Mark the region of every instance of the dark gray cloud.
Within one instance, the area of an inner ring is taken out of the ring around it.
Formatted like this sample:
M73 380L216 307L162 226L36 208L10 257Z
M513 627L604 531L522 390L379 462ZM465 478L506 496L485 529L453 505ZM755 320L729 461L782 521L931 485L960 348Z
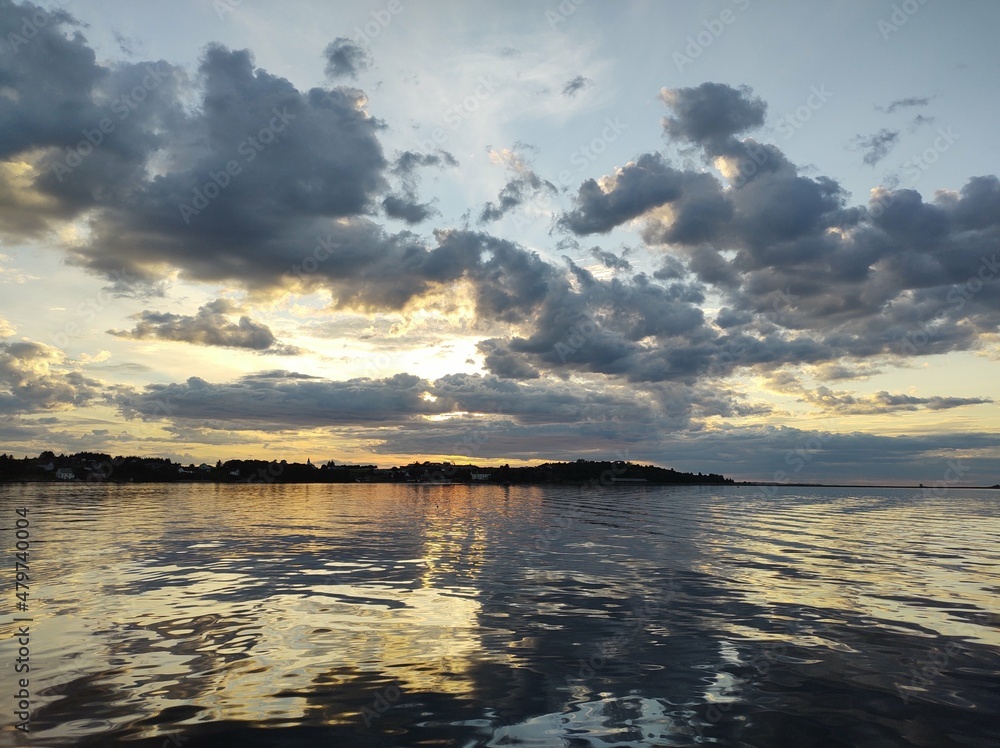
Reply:
M401 220L411 225L420 223L439 213L431 203L419 203L410 196L391 194L384 199L382 204L387 216Z
M627 280L601 280L576 265L570 265L577 283L571 284L565 279L553 277L543 302L530 318L531 335L492 340L486 365L499 365L496 373L510 376L520 365L560 375L574 370L649 382L672 380L693 382L699 366L707 366L711 356L707 348L697 355L691 350L710 345L715 335L707 326L700 305L705 299L697 287L681 283L661 286L641 273Z
M91 221L89 242L71 249L71 262L108 278L120 291L157 289L176 270L186 280L231 284L255 291L328 290L338 308L398 309L441 285L464 279L483 286L476 291L484 314L510 315L543 293L548 266L514 245L483 236L443 231L441 247L406 232L391 235L370 218L381 208L409 223L427 218L433 208L405 189L416 167L455 164L449 153L402 154L393 168L385 158L378 137L384 126L365 112L363 91L344 87L299 91L288 81L255 67L250 53L211 45L200 62L196 105L182 107L180 90L167 88L167 76L126 121L136 132L135 147L129 151L128 171L94 173L91 168L125 129L111 131L105 147L97 148L60 182L50 169L61 148L77 143L80 123L97 122L106 82L117 80L113 72L97 64L81 36L67 46L55 23L42 30L61 39L51 52L59 58L35 66L51 70L90 71L91 83L71 85L56 73L34 110L29 99L0 101L26 125L4 131L6 153L38 161L39 176L32 183L48 213L27 211L17 184L10 185L8 205L31 230L42 230L55 213L65 219L86 213ZM52 116L62 105L82 113L65 131L49 133L38 115ZM519 184L526 190L551 186L524 173ZM389 173L404 181L403 194L389 193ZM134 80L148 74L142 63L122 69ZM28 85L35 72L20 61L17 69ZM154 160L163 172L151 178L148 166Z
M413 151L404 151L398 155L392 167L393 172L404 177L411 177L420 167L456 167L460 164L450 152L439 150L434 153L426 154Z
M479 223L496 222L526 201L544 192L556 196L558 191L554 184L538 176L524 159L515 150L490 151L495 160L505 163L511 175L499 194L496 202L487 202L479 214Z
M907 97L892 101L888 106L876 106L876 110L889 114L894 113L897 109L927 106L930 102L930 97Z
M324 51L326 62L325 72L330 79L345 78L356 78L358 74L370 68L372 63L371 56L367 50L348 38L340 37L329 44Z
M132 317L138 321L132 330L109 330L109 334L132 339L150 339L183 342L199 345L235 348L279 355L300 355L304 350L279 343L268 326L254 321L246 315L241 315L238 322L231 322L228 315L242 312L243 308L228 299L218 299L199 308L195 315L183 315L146 310Z
M9 233L31 234L47 229L49 220L71 218L86 212L91 216L91 242L75 251L74 262L111 279L126 277L151 284L162 280L166 268L177 268L190 279L216 281L226 278L249 287L280 286L284 273L311 253L332 219L363 216L375 210L388 186L384 174L388 166L377 137L382 125L363 111L364 93L347 87L299 91L287 81L254 67L250 52L208 47L199 69L197 106L181 105L188 93L179 86L179 71L162 61L105 67L98 64L82 36L63 37L63 23L51 23L17 55L0 59L2 80L30 94L0 100L0 157L27 160L37 175L29 182L0 185L0 211L17 217L2 226ZM22 13L2 13L9 26ZM80 135L92 132L95 146ZM154 159L161 173L151 177Z
M602 263L605 267L616 270L630 271L633 268L631 264L624 255L620 256L612 252L606 251L596 246L589 250L590 255Z
M233 383L215 384L193 376L185 382L166 385L149 385L143 391L125 394L119 397L119 407L124 417L151 420L169 419L174 422L216 420L234 430L283 428L294 429L321 427L335 423L394 422L411 416L439 412L438 407L422 397L427 388L426 381L412 375L399 375L382 380L361 379L336 382L300 376L287 372L271 372L245 377Z
M538 379L540 375L538 371L521 358L513 354L502 341L487 339L477 343L477 348L484 356L484 365L491 373L501 378L508 378L522 380Z
M580 186L574 202L574 209L560 217L559 224L577 235L608 232L622 223L645 214L650 210L668 204L679 203L681 215L687 210L697 212L704 210L703 206L721 198L718 182L711 175L681 170L671 167L659 153L642 154L634 161L617 170L611 179L612 185L607 189L593 179L589 179Z
M889 154L892 149L899 143L899 132L883 128L878 132L868 136L857 135L854 139L854 145L864 152L863 161L866 165L874 166Z
M463 413L503 414L521 423L573 423L585 418L610 418L605 409L625 409L631 418L649 418L650 407L627 391L617 392L559 382L540 382L530 386L492 376L453 374L432 381L404 373L381 379L361 378L337 382L285 371L272 371L246 376L231 383L211 383L195 376L182 383L149 385L142 390L118 393L117 404L124 417L148 420L166 420L179 424L194 421L210 425L215 422L233 430L320 428L336 424L403 424L409 422L428 423L423 417Z
M1000 237L1000 187L995 176L971 178L958 194L940 192L928 204L913 190L877 191L867 206L846 206L846 192L830 177L804 177L776 147L746 139L718 145L736 126L712 130L693 117L676 118L671 130L691 142L700 138L707 160L722 159L728 187L708 173L669 168L658 154L647 154L600 181L590 179L582 185L573 210L560 218L560 225L578 234L609 230L635 217L647 222L642 235L651 247L669 247L672 254L654 280L667 281L694 276L723 295L727 303L716 322L723 332L702 329L671 341L669 352L653 346L641 350L621 339L608 347L606 337L615 330L606 315L590 346L603 345L603 363L587 360L585 345L561 362L553 359L554 346L568 328L546 320L547 327L562 331L544 345L528 346L512 338L509 349L534 368L601 371L649 381L688 376L723 376L740 367L773 368L785 363L835 364L840 358L894 360L978 347L984 333L1000 330L1000 297L991 288L1000 271L993 248ZM719 118L725 122L747 123L761 107L748 107L749 91L725 93L710 99L717 109L727 103L739 113ZM672 97L686 105L688 94Z
M101 66L72 16L61 10L47 11L29 3L17 6L7 0L0 4L0 38L18 48L0 55L0 87L18 92L17 96L0 96L0 161L28 164L31 170L0 170L0 232L16 236L38 236L48 230L50 221L71 218L84 210L129 199L134 182L144 177L146 156L163 145L164 133L184 129L185 115L177 104L185 77L182 70L162 60ZM46 18L28 39L23 36L26 18Z
M767 106L763 100L753 96L750 88L746 86L735 88L725 84L708 82L693 88L661 89L661 98L672 112L662 121L668 137L702 146L710 156L729 154L736 141L734 136L762 125L766 114Z
M562 90L562 94L565 96L575 96L575 94L584 89L593 85L593 81L590 79L582 75L577 75L574 78L567 82Z
M452 154L439 149L436 153L426 154L410 151L404 151L398 155L390 170L398 177L402 187L401 192L387 195L381 203L388 217L402 220L411 225L423 222L438 213L432 202L421 203L417 197L418 169L428 167L455 167L459 164Z

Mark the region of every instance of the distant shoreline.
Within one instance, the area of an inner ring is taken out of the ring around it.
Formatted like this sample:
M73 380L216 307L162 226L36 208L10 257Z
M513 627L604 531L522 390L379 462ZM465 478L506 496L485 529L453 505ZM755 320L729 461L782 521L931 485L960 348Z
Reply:
M651 464L636 463L618 459L580 459L525 466L464 464L445 461L435 462L428 460L383 469L373 464L349 464L330 461L322 464L290 462L283 460L242 459L183 465L168 458L132 455L113 457L107 453L83 452L68 455L45 451L35 457L16 458L5 453L0 456L0 483L120 483L287 484L336 484L359 483L418 485L588 486L595 487L663 485L808 488L895 489L938 492L943 488L1000 490L1000 485L959 486L949 481L936 481L930 485L915 484L836 483L738 480L714 473L686 472Z
M824 488L890 488L922 490L929 491L941 489L935 486L899 484L835 484L813 483L783 483L748 481L736 481L735 486L756 486ZM986 486L975 486L949 485L947 489L988 490L1000 490L1000 485Z
M949 486L945 489L932 486L916 485L793 483L781 483L748 481L720 482L663 482L645 481L639 482L614 481L596 486L602 488L625 487L657 487L661 486L731 488L825 488L913 490L931 492L937 490L1000 490L1000 485L984 486ZM478 486L507 487L560 487L573 488L592 486L591 482L516 482L502 483L498 482L434 481L354 481L336 482L319 480L313 481L303 480L299 481L275 481L269 485L401 485L419 487ZM165 484L202 485L263 485L263 481L254 482L242 481L218 481L207 479L137 480L120 481L112 480L97 481L85 479L68 480L35 476L22 478L0 478L0 485L39 484L76 485L88 484L121 485L148 485Z

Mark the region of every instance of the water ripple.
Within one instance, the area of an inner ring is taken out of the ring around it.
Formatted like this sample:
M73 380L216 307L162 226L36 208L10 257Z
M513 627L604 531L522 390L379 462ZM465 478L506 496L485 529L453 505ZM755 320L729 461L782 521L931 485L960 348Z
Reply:
M801 745L980 746L1000 744L1000 580L1000 507L992 493L960 491L941 498L904 490L779 489L771 496L746 488L508 488L488 486L115 486L99 485L0 487L0 511L29 505L33 519L32 730L44 745L217 746L233 745L678 746L709 742L745 746ZM9 635L0 644L4 663L17 656ZM14 541L7 526L0 539L8 549ZM9 725L0 742L17 744Z

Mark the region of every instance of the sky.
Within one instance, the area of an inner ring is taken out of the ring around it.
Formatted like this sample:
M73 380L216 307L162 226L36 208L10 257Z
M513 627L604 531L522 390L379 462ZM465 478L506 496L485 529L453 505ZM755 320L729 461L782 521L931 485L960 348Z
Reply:
M424 459L511 465L570 459L622 459L763 482L923 483L936 489L999 483L1000 147L995 39L1000 3L981 1L828 2L508 2L182 0L168 4L89 0L33 4L0 0L0 450L20 456L48 449L165 456L184 462L248 457L396 465Z

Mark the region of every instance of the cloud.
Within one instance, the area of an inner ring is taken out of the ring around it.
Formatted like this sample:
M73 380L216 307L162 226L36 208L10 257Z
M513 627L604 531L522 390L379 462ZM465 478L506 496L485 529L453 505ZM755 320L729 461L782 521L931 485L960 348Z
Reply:
M70 249L72 262L111 279L129 278L132 286L162 282L176 268L187 279L214 282L227 279L252 288L281 286L283 273L303 259L332 221L348 217L363 221L385 197L387 163L377 136L382 125L366 113L364 92L344 87L299 91L286 80L254 67L252 54L215 45L206 49L193 90L180 69L163 61L101 66L81 35L65 37L62 30L71 22L61 15L16 55L4 55L0 63L4 80L25 94L0 100L0 198L0 217L8 234L28 238L85 213L91 218L90 241ZM17 24L22 13L6 8L0 14L6 24ZM96 132L97 147L83 139L82 132ZM142 93L141 101L132 98L134 90ZM101 121L110 132L100 134Z
M608 232L617 226L662 205L678 203L680 212L686 218L676 223L678 233L698 230L693 226L687 226L684 222L697 223L692 214L705 211L711 205L718 205L722 214L729 210L721 198L718 182L708 174L679 170L670 166L659 153L642 155L618 170L612 176L601 181L589 179L581 185L574 201L574 209L558 219L561 226L578 235Z
M0 318L0 338L4 338L14 336L16 333L16 329L13 324L4 318Z
M582 75L577 75L574 78L567 82L562 90L562 94L565 96L574 96L580 91L593 85L593 81L590 79Z
M826 413L837 415L870 415L917 411L923 409L935 411L967 406L993 403L992 399L979 397L971 398L947 397L936 396L926 397L881 391L872 394L858 395L845 391L837 391L824 386L811 390L801 385L792 375L777 375L771 378L771 386L778 392L795 395L800 401L814 406Z
M35 341L23 340L9 343L0 343L0 413L11 414L61 410L84 406L103 399L109 392L103 383L89 378L69 365L63 352L56 348Z
M460 164L450 152L439 150L434 153L426 154L413 151L406 151L399 153L391 168L393 172L405 178L412 178L418 168L425 167L456 167Z
M118 394L117 403L124 417L176 422L196 421L210 424L216 422L229 429L301 429L358 424L400 424L410 422L426 423L426 417L466 413L503 414L520 423L545 422L573 423L588 418L607 419L614 408L624 408L632 419L646 418L650 407L626 391L617 392L557 382L542 382L532 386L491 376L453 374L431 381L404 373L381 379L360 378L342 381L327 380L285 371L271 371L245 376L231 383L212 383L194 376L185 382L165 385L151 383L142 390Z
M507 349L503 342L489 339L479 342L476 347L484 356L484 365L488 371L501 378L524 380L539 379L539 371Z
M707 82L693 88L661 89L660 96L672 113L663 120L664 130L669 137L702 146L711 157L728 153L736 141L734 136L763 124L767 108L766 102L757 97L753 97L751 89L746 86L735 88L725 84Z
M828 362L813 368L813 376L822 381L830 381L860 379L866 379L882 373L881 369L871 365L857 366L842 362Z
M909 97L895 100L885 107L880 106L876 106L877 110L886 114L890 114L901 108L906 108L927 106L930 102L930 97Z
M886 157L899 141L899 132L882 128L878 133L867 136L856 135L854 142L864 153L863 161L866 165L873 166Z
M429 203L420 203L404 195L389 195L384 199L382 204L387 216L402 220L410 225L421 223L439 212Z
M132 330L108 330L110 334L120 337L142 340L149 339L183 342L199 345L244 349L278 355L298 355L305 352L295 347L284 345L278 342L268 326L255 322L244 314L236 324L228 319L228 315L243 311L239 305L227 299L218 299L199 308L196 315L190 316L146 310L131 317L139 321Z
M368 51L348 38L339 37L325 47L324 54L326 61L325 72L329 78L333 79L346 77L355 78L362 72L371 68L372 60Z
M439 149L436 153L426 154L410 151L405 151L399 154L391 168L392 173L398 177L402 188L400 193L387 195L383 200L382 206L388 217L402 220L411 225L422 222L439 213L431 203L420 203L416 195L418 181L417 170L426 167L455 167L459 164L452 154Z
M490 159L495 163L504 164L512 175L500 192L497 202L487 202L480 212L479 223L494 222L499 220L512 210L522 205L525 201L542 193L557 195L558 191L554 184L539 177L516 151L508 149L490 151Z
M589 250L590 255L602 263L605 267L616 270L628 271L632 269L631 263L627 260L625 256L620 256L595 246Z

